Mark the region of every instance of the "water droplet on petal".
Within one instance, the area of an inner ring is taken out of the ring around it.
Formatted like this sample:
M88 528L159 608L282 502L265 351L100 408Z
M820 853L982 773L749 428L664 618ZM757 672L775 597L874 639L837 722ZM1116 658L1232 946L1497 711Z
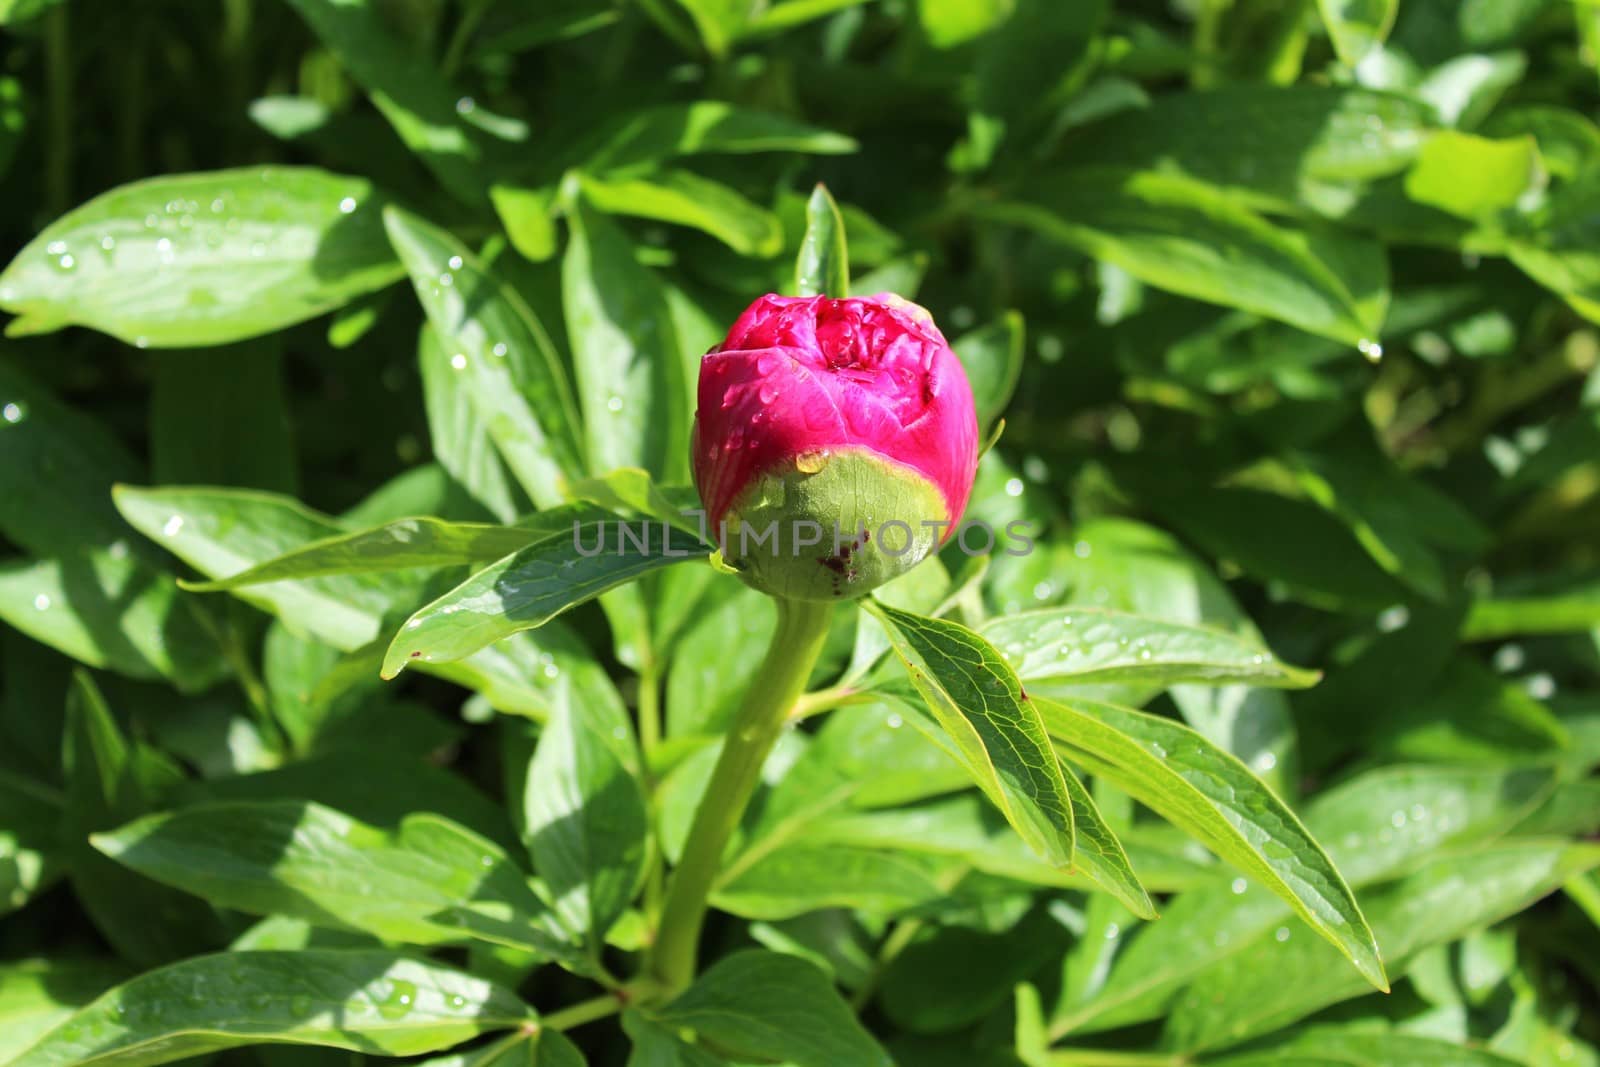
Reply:
M344 197L339 204L339 211L344 214L349 214L354 212L357 206L357 200L353 197ZM215 203L212 210L216 210Z
M453 271L461 269L463 265L463 258L459 255L452 255L447 262L448 267Z
M467 365L467 357L462 353L457 353L451 356L450 364L452 368L458 371L465 369Z
M1241 895L1247 891L1248 883L1246 879L1242 877L1238 877L1233 880L1230 887L1232 892L1237 895Z
M176 535L183 529L185 519L179 515L172 515L164 524L162 528L163 534L169 537Z
M43 611L48 610L51 604L51 599L47 594L41 593L34 598L33 604L36 610Z
M1291 938L1290 930L1286 927L1279 927L1275 932L1274 937L1277 942L1282 943L1286 942Z
M606 405L609 412L615 413L622 412L624 404L622 397L618 395L613 395L608 398Z
M1365 359L1375 364L1381 361L1383 354L1382 344L1369 339L1363 338L1358 343L1358 350Z
M1005 485L1005 491L1008 496L1017 497L1023 493L1024 485L1020 478L1010 478Z
M9 402L0 409L0 415L8 424L15 424L20 422L25 418L27 413L24 406L15 402Z
M508 346L503 342L498 342L492 346L491 352L494 356L503 358L508 354Z

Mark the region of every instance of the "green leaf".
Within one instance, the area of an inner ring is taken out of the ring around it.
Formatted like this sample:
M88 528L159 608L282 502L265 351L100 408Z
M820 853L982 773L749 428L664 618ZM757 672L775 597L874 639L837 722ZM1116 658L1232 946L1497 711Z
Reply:
M9 353L0 358L0 498L8 502L0 511L0 533L24 550L38 556L51 556L82 548L106 548L118 543L126 550L129 528L117 514L109 493L115 481L142 478L141 465L104 425L64 404L18 365Z
M1399 0L1317 0L1322 18L1340 61L1354 70L1373 49L1382 45L1394 24L1399 8Z
M956 623L917 616L871 600L864 605L886 628L891 644L948 740L946 746L1035 851L1054 865L1066 866L1073 861L1074 837L1073 802L1038 711L999 652L981 637Z
M741 584L721 583L684 631L668 662L666 681L667 734L672 737L716 734L728 728L776 630L776 611L771 599Z
M10 1063L41 1036L124 976L127 969L109 960L64 956L56 959L28 959L0 965L0 1060Z
M890 1059L857 1020L824 973L813 964L800 958L762 951L739 951L723 958L701 975L687 992L650 1015L655 1022L671 1028L692 1030L698 1038L736 1057L789 1063L797 1067L889 1067Z
M211 577L229 576L294 549L347 533L333 519L315 512L286 497L249 490L203 489L141 489L119 485L113 495L120 512L136 529ZM240 590L235 594L307 630L340 649L353 650L378 637L380 619L419 594L424 576L412 575L402 582L387 576L361 574L319 578Z
M250 491L205 489L138 489L122 485L114 494L118 507L133 526L211 578L227 577L316 541L350 533L342 525L285 497ZM390 626L388 620L420 600L428 573L412 571L385 574L343 575L248 587L232 594L344 652L369 651L376 670L383 645L371 647ZM585 647L562 626L547 626L536 641L527 635L501 642L457 663L428 665L427 671L481 691L497 709L542 717L549 707L551 670L575 669L592 661Z
M82 663L137 679L167 679L185 691L201 691L225 676L228 669L206 617L170 577L132 557L124 550L80 552L40 561L17 560L0 562L0 620Z
M743 154L781 152L834 155L855 152L858 144L852 139L779 114L741 108L719 100L702 100L684 104L663 104L618 116L601 132L595 147L582 158L583 169L590 174L606 175L678 157L705 154Z
M373 528L317 541L222 580L184 584L188 588L200 591L219 591L278 581L492 562L546 539L570 534L574 521L593 520L604 512L581 505L571 505L535 514L527 522L514 526L450 522L433 518L404 518Z
M435 814L410 814L390 834L318 804L292 800L205 805L147 817L92 839L95 847L127 867L220 906L260 915L284 914L336 929L358 930L391 942L430 945L487 935L490 941L503 941L498 931L515 926L528 946L560 960L573 958L521 874L496 844Z
M686 479L691 393L663 288L653 272L637 261L631 241L610 219L594 211L579 197L568 212L571 235L562 270L562 292L592 470L601 473L620 467L642 467L664 484L682 484Z
M1467 219L1490 215L1513 208L1543 187L1547 177L1533 136L1507 140L1496 140L1450 130L1441 130L1427 140L1418 159L1405 178L1405 193L1413 200Z
M1024 324L1020 314L1012 310L994 323L964 335L953 343L952 348L961 361L972 387L980 426L989 426L1006 408L1018 383L1024 358Z
M548 886L557 913L569 928L582 934L592 955L601 952L607 932L627 908L643 879L648 851L649 820L631 725L622 706L592 699L565 682L530 763L523 789L524 831L534 866Z
M850 295L850 280L844 220L837 205L825 186L819 183L813 190L806 204L806 226L796 262L795 294L799 296L825 295L840 299Z
M379 203L369 182L312 168L256 167L149 179L113 189L61 217L26 246L0 276L0 306L20 316L6 328L10 335L47 333L69 325L84 325L138 346L173 347L216 345L273 332L342 306L358 295L389 285L400 274L381 232Z
M1275 225L1210 186L1173 174L1091 168L1063 173L1039 190L1033 203L1010 202L978 209L982 217L1026 226L1159 288L1204 301L1250 311L1353 346L1379 337L1383 316L1366 298L1370 290L1386 293L1388 280L1381 247L1342 237L1340 243L1361 250L1359 272L1347 269L1348 251L1331 254L1331 247L1302 232Z
M288 0L305 22L370 98L408 148L437 175L443 185L464 202L476 204L484 200L486 147L481 128L467 119L477 109L470 97L463 97L422 51L398 37L378 5L367 0Z
M325 1046L387 1056L413 1055L448 1047L489 1031L515 1028L535 1020L534 1012L508 991L450 968L384 951L311 950L290 952L236 952L195 958L147 973L111 990L48 1033L13 1062L13 1067L61 1067L89 1062L133 1067L162 1063L234 1047L263 1043Z
M555 616L602 593L672 564L703 557L710 551L697 538L659 522L600 519L571 526L571 532L546 539L498 561L414 613L391 642L384 658L381 675L390 679L413 662L434 663L458 661L516 632L542 627Z
M627 1067L725 1067L727 1061L686 1042L674 1031L653 1021L637 1010L629 1009L622 1015L622 1026L634 1046L627 1061Z
M390 206L382 214L390 241L410 274L419 300L442 347L450 353L449 366L463 377L459 387L517 480L540 508L563 503L565 481L579 477L584 470L583 447L579 439L579 420L562 362L533 313L512 287L494 276L462 243L419 217Z
M1326 841L1329 854L1351 885L1360 887L1401 875L1438 855L1480 843L1510 828L1549 791L1549 772L1397 766L1361 774L1311 800L1304 812L1307 827L1318 840ZM1241 951L1282 924L1291 914L1286 902L1242 878L1186 892L1167 904L1162 921L1146 929L1120 953L1110 974L1094 997L1057 1013L1052 1026L1057 1033L1098 1031L1160 1017L1176 993L1208 967Z
M1070 705L1042 699L1036 703L1051 735L1067 747L1069 758L1109 780L1205 844L1211 850L1284 898L1299 916L1340 950L1368 982L1385 991L1388 987L1375 938L1348 886L1325 852L1288 807L1255 778L1243 764L1186 727L1166 719L1088 700L1074 699Z
M1072 805L1075 843L1074 864L1084 869L1093 881L1115 897L1139 918L1152 919L1156 917L1156 909L1133 867L1121 843L1094 802L1090 794L1069 768L1061 768Z
M1443 854L1406 878L1367 893L1373 927L1400 974L1423 949L1449 942L1517 911L1556 889L1574 875L1600 866L1600 846L1530 839L1496 844L1463 854ZM1175 1048L1188 1051L1226 1047L1285 1025L1322 1008L1367 992L1361 983L1338 965L1338 956L1320 940L1284 934L1281 926L1197 977L1171 1010L1167 1025L1168 1040ZM1301 981L1283 982L1285 973L1303 976Z
M681 170L665 170L644 178L582 178L584 195L601 211L693 227L716 238L741 255L764 258L776 255L782 247L783 233L778 218L724 184Z
M1086 848L1080 839L1079 864L1072 869L1055 868L1038 859L980 794L968 790L899 807L867 810L823 810L793 834L800 845L824 844L847 848L892 850L900 854L950 857L986 874L1032 885L1084 889L1098 886L1146 919L1156 918L1144 887L1167 892L1215 883L1214 865L1185 861L1164 847L1156 847L1147 829L1122 827L1128 834L1126 858L1102 857L1099 848ZM1078 809L1085 821L1096 823L1096 833L1103 829L1104 818L1095 808L1091 813ZM1122 843L1111 840L1115 855L1122 856ZM864 790L843 799L859 802ZM1136 868L1141 876L1133 880L1126 868ZM743 852L729 869L744 861Z
M418 335L417 356L432 452L439 466L493 517L507 524L528 507L483 421L477 415L471 385L475 378L461 374L452 364L452 356L430 324L424 324Z
M996 617L983 625L978 631L1000 649L1021 680L1056 686L1112 682L1133 683L1159 688L1183 681L1216 684L1239 682L1255 685L1300 688L1315 684L1319 673L1284 664L1259 642L1221 629L1187 625L1097 608L1074 607L1023 612Z
M1303 85L1281 87L1254 84L1158 95L1147 107L1118 113L1070 135L1075 157L1094 161L1097 166L1142 170L1171 169L1226 192L1243 203L1262 210L1310 211L1336 218L1345 214L1359 197L1365 183L1403 172L1415 159L1438 121L1428 106L1406 95L1356 88Z

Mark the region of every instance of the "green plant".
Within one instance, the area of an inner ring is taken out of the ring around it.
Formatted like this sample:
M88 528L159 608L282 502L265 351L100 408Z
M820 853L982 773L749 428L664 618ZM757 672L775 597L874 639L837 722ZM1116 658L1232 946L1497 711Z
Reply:
M1598 9L1584 2L948 0L225 0L217 5L1 0L0 152L11 263L0 277L9 326L0 379L0 1063L313 1062L433 1055L431 1065L959 1065L1600 1064L1600 935L1600 369ZM1025 552L958 540L865 599L824 611L774 603L725 573L692 518L688 446L698 360L756 295L895 291L932 309L971 378L985 452L966 517L1029 534ZM654 552L580 551L623 530Z

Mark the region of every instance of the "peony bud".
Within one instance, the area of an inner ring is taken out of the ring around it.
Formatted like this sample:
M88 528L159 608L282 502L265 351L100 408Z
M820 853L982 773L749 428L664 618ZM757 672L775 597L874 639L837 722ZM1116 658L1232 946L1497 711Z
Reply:
M735 323L725 341L702 358L692 453L694 475L712 535L720 541L725 559L755 588L776 596L814 600L857 597L908 570L950 536L965 507L976 472L978 433L973 396L964 369L925 310L892 294L867 298L793 298L767 294L753 303Z

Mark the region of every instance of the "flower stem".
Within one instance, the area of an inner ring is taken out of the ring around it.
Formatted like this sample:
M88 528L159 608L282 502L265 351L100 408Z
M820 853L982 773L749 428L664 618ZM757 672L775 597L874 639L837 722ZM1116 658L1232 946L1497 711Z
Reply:
M726 847L751 798L764 763L780 735L818 657L829 629L832 603L778 599L778 626L762 665L752 682L727 736L707 789L696 812L684 850L669 885L649 968L670 996L687 987L695 973L697 948L707 908L707 900Z

